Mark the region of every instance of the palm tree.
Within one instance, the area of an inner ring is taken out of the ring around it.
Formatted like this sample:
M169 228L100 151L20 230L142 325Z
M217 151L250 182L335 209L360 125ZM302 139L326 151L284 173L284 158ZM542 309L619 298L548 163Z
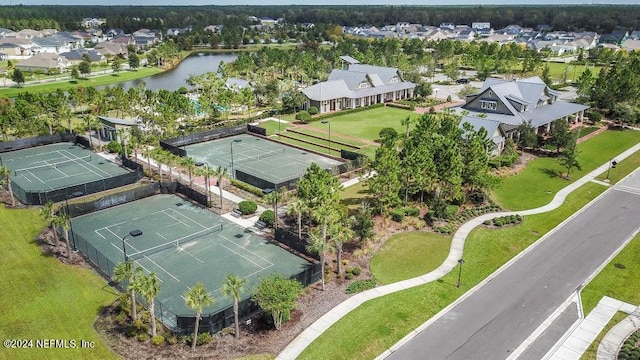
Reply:
M196 319L193 338L191 348L195 350L198 335L199 321L200 321L202 312L204 307L214 304L214 298L208 294L203 283L198 281L195 286L186 292L184 294L185 301L187 306L196 312Z
M65 237L67 255L67 259L71 259L71 242L69 234L69 231L71 227L71 220L69 214L65 212L61 212L55 219L55 225L61 226L63 228Z
M134 268L133 261L129 260L122 263L117 264L114 269L113 279L118 282L128 281L127 289L130 293L131 309L131 313L130 315L133 321L137 320L136 302L135 293L135 286L134 284L137 277L141 276L142 272L142 269L138 267Z
M297 218L298 232L298 238L302 239L301 228L302 230L302 216L307 210L306 206L306 202L301 199L297 198L288 205L287 212L290 215L294 214Z
M135 290L139 293L145 298L150 315L150 319L151 325L152 337L157 335L156 327L155 310L154 301L160 291L160 285L158 277L153 272L146 276L140 276L135 279L134 286Z
M336 216L336 212L331 206L323 205L315 211L314 216L316 220L321 224L322 236L322 240L326 242L329 223L333 221Z
M236 340L240 335L238 317L239 299L241 294L244 290L244 286L246 282L246 278L242 278L236 275L228 274L222 288L222 292L225 296L229 296L233 297L234 302L233 306L234 316L235 330L235 334Z
M99 151L102 148L101 135L99 131L102 127L102 123L97 117L93 116L91 116L89 122L89 127L90 131L92 130L96 130L96 136L99 142L98 147Z
M349 225L351 225L346 221L339 221L331 225L329 229L330 238L337 255L337 268L338 276L342 276L342 263L343 245L351 241L354 236L354 232Z
M215 170L217 177L218 175L218 183L220 198L220 205L221 213L223 210L223 184L224 178L228 176L228 169L221 166L220 165L216 171Z
M181 165L186 167L188 171L189 175L189 185L191 188L193 184L192 179L192 174L195 167L195 165L196 161L192 158L188 157L183 157L182 160Z
M53 231L54 241L56 245L58 242L58 236L57 231L55 225L57 222L56 220L57 216L55 213L55 209L51 200L49 200L39 209L39 213L45 222Z
M11 169L5 166L0 166L0 184L5 184L6 182L9 193L10 193L11 201L12 206L15 207L15 199L13 194L11 182L10 177L11 173Z
M312 232L310 233L309 244L306 248L309 252L318 254L320 258L321 266L322 291L326 290L325 289L325 260L326 254L330 252L332 249L331 247L323 238Z

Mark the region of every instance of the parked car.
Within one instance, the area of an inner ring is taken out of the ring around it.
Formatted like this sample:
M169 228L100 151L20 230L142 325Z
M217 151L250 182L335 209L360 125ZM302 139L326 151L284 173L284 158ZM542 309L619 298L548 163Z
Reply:
M468 84L470 82L468 78L460 78L459 80L458 78L456 82L459 84Z

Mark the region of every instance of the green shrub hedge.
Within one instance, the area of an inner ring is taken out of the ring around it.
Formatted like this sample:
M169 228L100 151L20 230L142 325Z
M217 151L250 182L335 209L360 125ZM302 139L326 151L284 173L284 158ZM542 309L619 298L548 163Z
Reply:
M245 201L241 201L238 205L238 209L241 211L243 215L249 215L255 213L257 209L257 205L255 202L246 200Z
M370 289L375 288L376 284L375 280L371 279L367 280L357 280L350 284L346 290L347 294L352 294L364 291Z
M405 212L403 208L399 208L397 209L393 209L390 213L391 217L393 221L400 222L404 219L405 213Z
M265 196L264 195L263 191L260 189L244 182L233 179L231 179L231 183L235 186L252 194L261 197Z
M266 227L273 227L273 226L275 222L275 215L273 210L266 210L260 215L259 220L263 222L268 226Z

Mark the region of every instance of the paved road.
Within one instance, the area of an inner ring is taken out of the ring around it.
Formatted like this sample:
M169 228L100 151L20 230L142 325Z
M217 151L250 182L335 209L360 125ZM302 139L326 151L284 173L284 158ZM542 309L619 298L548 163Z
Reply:
M640 212L640 172L636 171L634 175L607 193L577 216L568 222L494 278L458 304L406 344L393 353L388 359L427 359L431 360L450 359L505 359L559 306L627 239L640 227L638 216Z

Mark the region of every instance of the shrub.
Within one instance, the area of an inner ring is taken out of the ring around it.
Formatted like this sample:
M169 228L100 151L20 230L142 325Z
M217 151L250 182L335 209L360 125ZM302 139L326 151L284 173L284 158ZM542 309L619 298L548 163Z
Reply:
M348 280L350 280L354 278L354 275L351 273L346 273L345 275L345 279Z
M498 227L502 227L504 225L503 220L499 219L495 221L494 220L494 225Z
M206 332L199 334L196 342L196 345L199 346L206 344L212 341L212 337L210 333L209 332Z
M142 319L136 319L131 325L126 328L125 332L125 336L130 337L135 337L140 335L141 334L146 334L149 330L148 326L144 323Z
M122 325L125 324L128 317L128 315L124 312L120 312L114 319L115 322Z
M263 222L268 226L266 227L273 227L273 226L275 222L275 215L273 210L266 210L260 215L259 220Z
M450 219L454 217L457 212L458 212L459 206L455 205L447 205L445 209L444 217L447 219Z
M595 123L600 122L602 118L602 115L598 112L594 110L593 110L588 113L588 115L589 119Z
M451 102L452 100L452 99L451 95L448 95L446 99L447 102Z
M251 185L238 180L232 179L231 182L233 185L256 196L263 197L264 195L263 191L260 189Z
M390 212L390 213L392 220L396 222L400 222L404 219L405 213L404 209L395 209Z
M171 345L174 345L178 343L178 338L175 336L173 335L166 338L166 342Z
M360 275L362 271L360 267L356 266L347 270L347 273L350 273L356 276Z
M319 111L317 107L313 106L312 106L308 109L308 113L313 116L314 115L318 114Z
M147 342L145 341L149 340L150 336L145 332L146 333L141 333L136 336L136 337L139 342Z
M491 221L489 220L485 220L483 223L483 224L489 226L487 225L491 225Z
M302 110L296 114L295 119L300 121L304 123L309 123L307 122L311 121L311 116L309 113L309 112Z
M243 215L249 215L254 213L257 209L257 205L256 203L252 201L244 200L245 201L241 201L238 205L238 209L242 212Z
M370 289L375 288L376 284L375 280L371 279L367 280L357 280L350 284L346 291L349 295L350 294L361 292Z
M156 335L151 338L151 343L156 346L159 346L164 344L165 340L164 336L160 335Z
M419 216L420 214L420 209L416 207L405 207L404 210L406 216Z
M106 149L109 153L119 153L122 151L122 147L120 143L116 141L111 141L107 144Z

